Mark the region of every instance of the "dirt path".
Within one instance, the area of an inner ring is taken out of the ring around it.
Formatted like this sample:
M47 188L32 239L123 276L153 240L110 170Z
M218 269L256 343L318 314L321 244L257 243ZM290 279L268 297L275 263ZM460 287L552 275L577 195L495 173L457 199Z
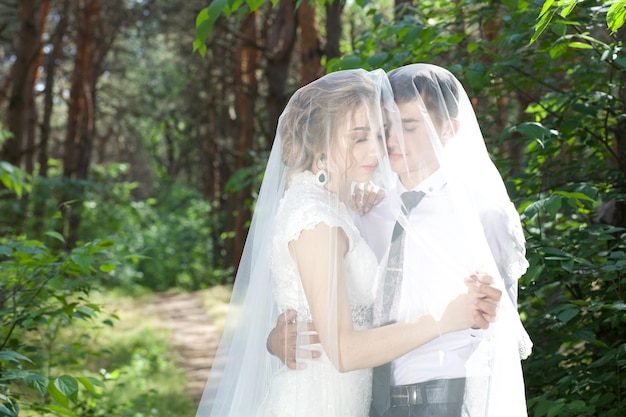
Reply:
M199 295L195 293L186 293L182 294L159 294L157 299L146 308L146 314L154 314L158 316L161 327L172 332L172 343L181 361L181 365L187 375L187 381L188 389L193 401L199 402L219 341L219 336L210 318L203 309Z

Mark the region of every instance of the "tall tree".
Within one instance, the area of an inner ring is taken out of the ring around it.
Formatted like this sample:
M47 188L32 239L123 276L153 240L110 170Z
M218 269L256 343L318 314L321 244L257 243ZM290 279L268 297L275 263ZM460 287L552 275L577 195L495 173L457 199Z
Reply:
M341 53L340 48L340 43L342 36L342 23L341 19L344 7L344 2L341 1L325 2L326 18L326 22L325 26L326 32L326 39L325 54L328 60L340 57Z
M51 124L55 91L55 81L58 64L62 55L63 42L68 26L70 0L64 0L61 7L57 12L59 17L56 27L50 39L50 52L46 55L44 63L45 73L45 84L43 104L43 113L40 128L40 133L37 156L38 168L37 174L41 178L47 178L49 165L49 153L48 149L51 135ZM34 207L33 211L35 235L40 237L43 231L45 211L46 204L48 199L47 195L49 191L46 187L39 187L37 195L34 196Z
M249 152L256 150L255 111L258 94L258 84L257 73L259 66L259 50L255 41L259 37L256 23L257 12L246 14L242 20L241 25L242 42L237 57L237 69L235 78L238 125L237 156L235 170L239 171L250 165ZM247 233L246 223L251 219L251 204L245 204L245 200L251 195L251 186L241 188L229 198L229 213L233 213L232 222L229 226L235 232L232 242L232 250L227 251L232 258L228 260L228 264L238 268Z
M92 151L96 134L97 91L96 87L98 79L102 72L105 59L120 29L124 26L125 12L124 2L120 0L107 3L107 7L102 7L101 0L81 0L76 3L75 12L75 43L76 49L70 87L66 133L63 151L63 176L69 180L78 180L76 189L63 197L65 201L80 200L81 192L80 182L87 179L92 157ZM79 208L66 205L66 244L69 248L73 247L78 238L77 233L80 222Z
M321 63L323 53L317 20L316 7L309 1L305 1L300 4L297 10L298 25L300 29L300 47L301 65L300 84L305 85L317 79L323 75L325 71Z
M269 127L268 135L273 137L279 117L286 102L285 87L289 71L292 52L295 44L297 24L294 1L289 0L281 0L269 15L269 27L266 31L265 52L267 63L265 73L268 86L268 95L266 101L268 112Z
M29 126L35 126L36 116L34 102L36 74L41 55L42 41L46 19L50 6L50 0L19 0L18 5L18 10L21 23L17 40L16 57L10 73L10 87L7 115L7 126L12 135L4 144L0 156L4 160L19 166L25 153L33 154L34 150L34 130L29 130ZM27 137L32 149L25 149L24 142ZM32 163L30 167L32 172Z

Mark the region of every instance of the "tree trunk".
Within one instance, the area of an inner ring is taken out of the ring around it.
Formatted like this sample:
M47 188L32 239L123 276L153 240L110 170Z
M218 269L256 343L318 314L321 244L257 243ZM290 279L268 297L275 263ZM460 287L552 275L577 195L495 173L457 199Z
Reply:
M42 63L43 54L42 41L42 37L46 27L47 18L50 10L51 0L42 0L38 14L37 22L38 42L35 63L29 68L30 72L28 78L31 85L30 92L26 106L25 114L26 126L26 134L25 171L32 175L35 169L34 158L37 147L36 142L36 129L38 122L38 115L35 97L35 83L37 79L38 70Z
M237 58L238 64L235 80L236 84L236 103L239 129L238 134L235 172L249 166L250 162L248 156L249 152L255 149L255 121L256 117L255 110L258 94L258 80L256 75L259 64L259 52L255 44L257 37L257 27L256 22L257 12L245 15L240 26L243 37L242 45ZM246 200L252 194L249 186L245 187L229 197L228 203L233 223L229 230L235 231L231 247L227 252L230 256L229 264L238 268L247 234L247 224L251 218L251 212Z
M326 11L326 42L325 53L328 60L339 57L341 56L340 47L340 42L342 34L342 24L341 19L343 11L344 5L343 1L334 1L332 3L327 1L325 5Z
M278 119L283 110L286 103L285 86L287 78L290 60L295 41L296 33L296 25L294 3L292 0L281 0L274 12L275 17L268 31L266 41L267 65L266 73L268 85L268 93L267 102L269 126L268 132L268 136L273 138L275 134Z
M45 86L43 104L43 114L40 129L40 137L38 149L38 176L41 178L47 178L48 174L48 146L50 138L54 93L55 75L57 67L57 61L62 55L63 39L67 30L69 7L69 0L65 0L59 12L60 19L54 32L50 40L51 45L51 49L46 59L45 66ZM34 227L35 236L41 237L44 230L46 203L48 199L48 188L44 186L40 186L35 196L33 217L35 222Z
M0 158L18 167L22 161L24 142L25 138L28 133L28 123L33 121L34 101L34 83L41 50L41 39L45 22L50 5L50 0L20 0L18 5L21 24L17 40L16 59L11 69L11 84L7 115L7 127L13 136L5 142L0 154ZM35 149L29 149L31 153Z
M68 107L68 117L63 159L63 175L67 180L74 179L83 180L87 178L90 161L94 130L94 111L96 71L94 67L97 49L96 44L95 29L100 27L99 23L101 10L99 0L83 0L78 3L76 18L77 32L76 53L71 81L70 97ZM66 245L68 249L74 247L77 240L77 234L80 221L79 206L66 205L64 234L66 238ZM70 182L69 187L74 189L64 197L65 201L79 200L82 193L79 186L72 187Z
M621 193L626 192L625 187L626 189L626 118L622 117L618 119L617 128L615 133L617 160L618 166L622 174L622 183L617 186L621 188ZM621 70L619 97L623 107L621 112L626 115L626 70ZM626 42L626 27L622 27L619 31L619 34L622 40L622 43ZM626 213L623 214L626 218Z
M300 28L300 37L301 45L300 47L301 61L300 85L305 85L317 79L323 75L324 69L321 64L322 52L319 30L317 22L315 7L308 1L303 1L297 9L297 14L298 24Z
M30 174L34 173L34 162L33 157L36 147L36 136L37 116L35 100L35 83L42 52L42 36L50 6L50 0L30 0L18 2L19 17L21 24L17 40L16 59L11 69L9 85L10 91L7 112L7 129L13 134L4 144L0 153L0 158L16 166L23 166L24 170ZM7 213L2 213L2 218L10 219L11 223L9 227L15 233L22 233L28 211L29 194L24 194L17 204L17 208Z

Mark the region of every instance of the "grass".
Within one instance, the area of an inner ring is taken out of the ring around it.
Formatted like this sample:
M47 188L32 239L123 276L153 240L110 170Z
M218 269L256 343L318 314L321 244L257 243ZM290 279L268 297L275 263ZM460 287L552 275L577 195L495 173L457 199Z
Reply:
M92 320L74 320L71 326L63 327L54 332L44 331L41 335L47 348L44 354L50 358L49 365L49 375L93 376L104 381L106 388L98 396L81 389L74 401L73 411L80 417L103 416L130 417L192 416L196 409L186 391L184 373L179 369L169 341L171 336L165 331L160 330L155 318L142 313L141 307L151 299L150 293L134 299L110 292L93 295L92 302L103 306L103 312ZM25 416L41 416L40 412L23 410Z
M102 307L102 311L90 320L75 319L69 323L49 323L35 333L24 335L23 343L37 347L38 363L46 369L42 373L55 377L67 374L74 377L87 376L104 381L106 388L96 395L81 387L71 407L76 416L85 417L113 416L118 417L153 417L194 416L196 404L187 391L185 374L179 365L179 358L171 343L171 333L162 329L155 314L146 313L145 307L157 298L156 294L149 292L127 295L115 290L91 293L89 301ZM222 331L231 293L231 286L218 286L198 292L204 308L218 330ZM36 405L49 400L24 387L19 388L23 391L21 417L50 416L38 409Z
M232 291L232 285L219 285L221 286L216 286L200 291L199 294L204 309L221 335L222 331L223 333L224 324Z

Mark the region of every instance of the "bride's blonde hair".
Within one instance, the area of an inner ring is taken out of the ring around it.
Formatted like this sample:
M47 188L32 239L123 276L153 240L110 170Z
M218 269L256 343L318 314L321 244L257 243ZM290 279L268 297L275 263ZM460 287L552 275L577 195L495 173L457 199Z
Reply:
M364 106L379 105L380 96L376 85L365 70L349 70L336 73L331 73L299 89L291 98L279 120L278 127L278 133L282 141L282 161L288 168L291 174L312 169L322 153L332 152L338 144L337 129L356 111Z

